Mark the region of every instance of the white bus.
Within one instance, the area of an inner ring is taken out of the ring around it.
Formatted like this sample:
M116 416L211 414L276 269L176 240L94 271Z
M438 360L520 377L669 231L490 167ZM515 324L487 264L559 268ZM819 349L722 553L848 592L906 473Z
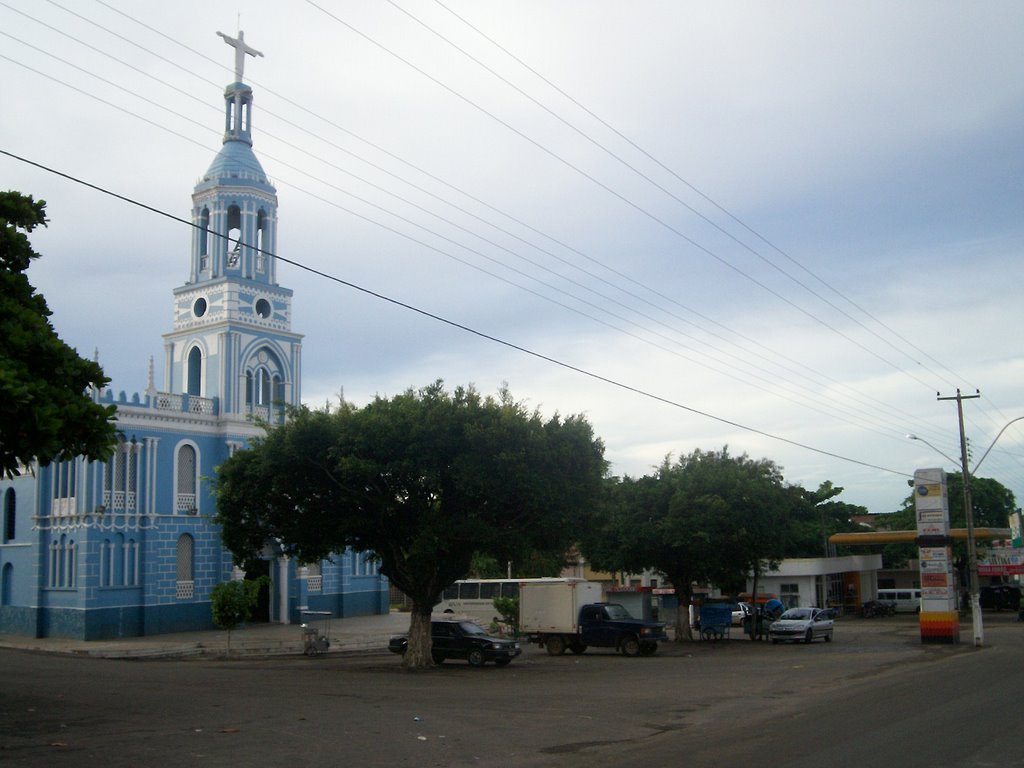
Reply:
M458 580L445 589L441 601L434 606L433 614L450 614L467 617L487 628L498 615L493 603L495 597L518 598L520 585L527 582L552 582L583 581L577 578L571 579L553 577L547 578L493 579L470 579Z

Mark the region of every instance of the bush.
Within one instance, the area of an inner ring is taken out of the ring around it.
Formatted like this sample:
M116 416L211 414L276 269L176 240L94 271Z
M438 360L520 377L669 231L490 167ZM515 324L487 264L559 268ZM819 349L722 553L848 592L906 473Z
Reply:
M211 600L212 621L218 627L228 631L228 650L230 654L230 632L248 620L257 604L260 589L268 580L265 576L255 580L235 580L219 583L212 589Z
M510 627L512 636L518 635L519 603L518 597L512 598L500 598L493 598L493 604L495 609L505 624Z

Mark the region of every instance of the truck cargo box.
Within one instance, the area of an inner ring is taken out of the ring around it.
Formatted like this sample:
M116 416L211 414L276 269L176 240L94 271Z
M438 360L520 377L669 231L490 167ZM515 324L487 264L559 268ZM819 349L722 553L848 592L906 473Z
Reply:
M597 583L573 579L559 579L550 581L522 584L520 592L520 631L526 633L576 633L580 607L584 605L601 601L601 585Z

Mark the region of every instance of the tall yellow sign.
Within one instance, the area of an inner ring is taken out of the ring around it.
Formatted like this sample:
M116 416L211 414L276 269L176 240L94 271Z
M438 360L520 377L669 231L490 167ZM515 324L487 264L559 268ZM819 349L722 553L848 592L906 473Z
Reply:
M914 475L914 494L918 536L921 592L920 629L922 643L958 643L960 637L949 523L949 509L945 471L941 469L917 469Z

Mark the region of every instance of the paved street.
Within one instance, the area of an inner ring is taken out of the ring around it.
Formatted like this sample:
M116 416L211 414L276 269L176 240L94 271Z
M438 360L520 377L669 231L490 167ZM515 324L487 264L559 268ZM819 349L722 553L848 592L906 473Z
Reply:
M473 669L458 661L420 674L402 671L397 657L384 653L230 659L114 660L0 650L5 686L0 702L0 763L12 766L268 766L545 766L718 765L752 761L783 766L925 766L1024 765L1020 756L1017 703L1023 682L1024 626L1007 615L986 617L987 647L920 645L914 617L873 620L840 619L835 642L776 646L739 639L667 648L655 657L630 659L601 651L552 658L531 647L508 668Z

